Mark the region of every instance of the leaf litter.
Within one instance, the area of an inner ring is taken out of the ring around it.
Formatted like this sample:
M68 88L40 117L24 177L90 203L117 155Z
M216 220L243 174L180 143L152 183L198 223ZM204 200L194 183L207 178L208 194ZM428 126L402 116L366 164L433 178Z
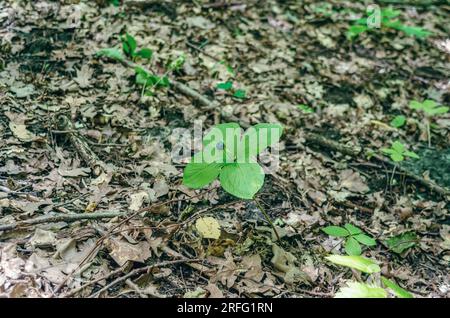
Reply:
M374 152L402 138L422 159L402 164L408 171L447 187L449 136L448 114L438 117L433 128L433 148L426 148L426 128L408 105L410 101L431 99L448 106L448 30L445 13L435 6L402 10L402 20L414 17L416 25L425 25L435 36L417 41L398 32L361 33L359 40L350 43L344 36L351 18L366 10L363 4L343 2L321 6L325 2L309 1L289 3L274 1L210 8L205 1L153 7L127 5L111 6L105 1L41 1L29 3L6 0L0 4L1 41L0 46L0 130L2 134L0 156L0 295L8 297L116 297L313 297L385 295L378 287L351 282L351 275L326 261L327 254L345 254L345 244L338 238L329 237L319 229L329 225L354 224L379 242L362 251L363 256L377 261L383 275L398 283L417 297L449 297L449 257L448 200L381 164L312 142L309 134L318 134L345 147L361 145ZM209 129L226 114L233 115L242 126L263 122L282 123L286 132L281 141L280 170L267 177L260 197L281 236L280 242L252 202L234 200L214 183L204 190L190 190L179 184L185 162L171 162L172 133L181 128L190 129L197 118L203 120ZM165 64L183 52L187 61L172 77L219 103L216 109L204 109L189 97L169 88L145 97L135 83L133 70L95 55L100 49L117 47L124 32L134 36L139 46L153 51L149 67L162 76ZM56 216L66 220L27 225L26 220ZM389 124L400 115L407 118L400 128ZM218 83L232 83L231 91L216 89ZM70 128L60 126L61 114L71 121ZM114 284L115 279L135 273L128 281ZM98 217L107 212L118 212L111 217ZM1 230L4 225L15 230Z

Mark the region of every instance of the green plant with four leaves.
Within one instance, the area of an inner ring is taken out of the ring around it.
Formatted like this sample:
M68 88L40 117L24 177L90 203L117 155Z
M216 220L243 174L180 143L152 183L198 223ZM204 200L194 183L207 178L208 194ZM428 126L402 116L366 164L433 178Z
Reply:
M224 190L233 195L239 198L246 199L253 199L255 194L259 191L263 184L265 175L263 169L256 161L256 156L266 149L278 142L282 132L282 126L278 124L273 124L263 123L252 126L243 134L241 134L241 127L236 123L226 123L215 126L203 139L203 151L198 153L193 156L191 162L184 168L183 184L191 188L197 189L206 186L218 177Z
M399 116L394 117L390 123L391 126L397 128L399 128L405 125L406 121L406 117L402 115L397 115Z
M347 32L347 38L352 39L358 37L362 33L373 30L377 27L373 26L369 26L371 21L374 19L379 19L381 28L395 29L396 30L401 31L410 36L414 36L418 38L425 38L433 33L424 29L420 27L410 26L404 24L400 21L396 19L400 14L400 11L389 8L384 8L379 11L379 17L378 12L372 9L368 11L368 17L356 20L355 24L350 26Z
M420 159L420 158L416 153L407 150L404 144L399 141L395 141L391 146L390 148L382 148L381 150L384 154L388 154L393 161L397 163L402 161L406 158L404 157L408 157L416 159Z
M331 236L336 237L340 237L345 239L345 250L348 255L356 256L361 254L361 244L368 246L375 246L377 242L373 238L365 234L362 230L355 226L347 223L344 227L336 226L330 226L322 228L322 231Z
M209 184L218 178L223 189L227 192L236 197L243 199L252 199L261 211L271 226L278 240L280 239L279 235L273 223L264 209L254 197L264 184L265 174L263 169L257 162L257 156L267 148L276 144L279 140L283 130L281 125L264 123L254 125L242 134L240 126L236 123L224 123L213 127L209 133L203 138L203 150L195 154L192 158L190 163L185 167L183 175L183 184L188 187L198 189L203 187Z
M409 107L414 110L423 112L425 116L425 121L427 132L428 146L431 147L431 122L433 117L447 113L449 111L449 107L445 106L441 106L432 100L426 100L421 103L415 100L410 102Z
M376 283L377 279L375 279L370 275L379 275L381 268L377 263L370 259L360 256L328 255L325 259L337 265L344 266L365 273L369 275L367 283L352 281L347 281L347 286L343 287L336 293L335 298L387 298L389 291L398 298L413 298L413 296L407 291L399 286L394 282L384 277L381 277L381 283Z

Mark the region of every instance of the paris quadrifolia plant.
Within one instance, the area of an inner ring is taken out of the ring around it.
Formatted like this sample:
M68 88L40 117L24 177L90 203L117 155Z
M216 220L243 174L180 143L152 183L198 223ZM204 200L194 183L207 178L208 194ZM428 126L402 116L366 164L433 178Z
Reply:
M362 244L369 247L376 245L376 240L366 234L359 228L351 224L346 223L344 227L336 226L329 226L322 228L322 231L329 235L333 237L339 237L345 240L345 250L348 255L356 256L361 255L362 250L361 245Z
M410 108L423 113L425 117L424 119L427 131L428 146L431 147L431 123L434 117L447 113L449 111L449 107L441 106L432 100L426 100L421 103L415 100L410 102L409 106Z
M230 194L238 198L244 199L253 200L273 228L276 235L279 238L278 234L273 224L265 211L259 202L254 199L256 194L263 186L265 177L265 173L262 167L257 163L257 157L267 148L276 145L281 137L283 128L278 124L263 123L257 124L247 129L244 134L238 123L224 123L213 127L204 137L202 143L202 151L197 152L191 159L191 162L185 167L183 177L183 184L191 188L198 189L206 186L218 178L223 189Z
M114 48L108 48L102 49L97 52L97 56L101 57L102 56L118 61L126 65L134 68L135 72L135 84L142 86L141 95L154 95L154 89L160 88L169 87L170 83L168 76L170 73L176 71L182 67L185 61L185 55L181 54L173 60L168 62L166 66L166 72L162 75L157 75L152 72L140 64L135 62L139 60L143 62L152 62L153 52L150 48L145 48L137 49L137 40L130 34L127 33L121 36L122 49Z
M413 295L398 285L393 281L380 275L381 269L379 265L373 260L360 256L329 255L325 258L333 264L347 267L368 275L365 282L361 282L361 278L356 281L352 280L347 282L347 286L342 288L336 293L335 298L386 298L389 296L394 296L400 298L413 298Z
M380 9L377 5L373 5L368 7L367 12L367 17L356 20L354 24L350 26L347 32L347 37L351 40L358 37L362 33L378 29L392 29L401 31L410 36L414 36L418 38L425 38L432 33L420 27L406 25L397 19L401 13L400 11L389 8Z

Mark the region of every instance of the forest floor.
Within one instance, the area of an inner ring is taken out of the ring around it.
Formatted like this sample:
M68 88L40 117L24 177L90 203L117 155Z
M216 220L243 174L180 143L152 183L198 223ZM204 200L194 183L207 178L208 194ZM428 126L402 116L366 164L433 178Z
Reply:
M450 113L431 118L431 147L428 143L428 129L423 114L409 107L411 101L435 100L440 105L450 105L450 43L449 6L435 0L436 5L395 5L401 21L431 31L432 35L421 39L390 28L375 29L350 41L345 34L354 20L365 16L366 6L362 1L194 1L121 1L118 7L102 1L5 0L0 2L0 267L0 295L6 297L331 297L350 280L367 281L367 275L330 263L325 257L330 254L346 254L345 239L330 236L320 230L326 226L352 224L377 240L377 245L362 248L362 255L379 263L382 274L417 297L449 297L450 228L448 209L450 182ZM244 127L258 123L281 123L284 129L279 148L280 164L275 173L266 175L264 186L256 197L275 223L279 240L253 200L238 200L221 189L217 181L199 191L186 188L181 181L186 160L175 162L171 156L180 128L193 130L195 120L201 120L205 129L223 122L235 121ZM135 69L96 54L101 48L121 48L121 36L127 33L136 39L138 49L149 48L154 52L151 61L139 57L134 60L162 77L169 63L184 55L182 68L166 74L172 82L168 87L144 88L135 82ZM421 159L407 158L396 165L382 151L398 139ZM220 239L202 238L196 225L198 218L213 217L220 225ZM406 123L397 129L390 124L397 115L405 115ZM217 88L218 83L234 82L231 90ZM379 281L379 275L368 280Z

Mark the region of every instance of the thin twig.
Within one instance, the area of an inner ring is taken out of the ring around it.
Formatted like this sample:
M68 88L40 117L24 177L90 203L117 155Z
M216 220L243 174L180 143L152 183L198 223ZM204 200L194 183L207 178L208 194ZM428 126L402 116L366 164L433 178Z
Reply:
M72 222L80 220L94 219L111 218L122 216L126 215L128 213L124 212L113 211L109 212L89 213L76 214L60 215L42 216L27 220L16 222L16 223L0 225L0 231L7 231L15 229L20 227L33 225L46 223L65 222Z

